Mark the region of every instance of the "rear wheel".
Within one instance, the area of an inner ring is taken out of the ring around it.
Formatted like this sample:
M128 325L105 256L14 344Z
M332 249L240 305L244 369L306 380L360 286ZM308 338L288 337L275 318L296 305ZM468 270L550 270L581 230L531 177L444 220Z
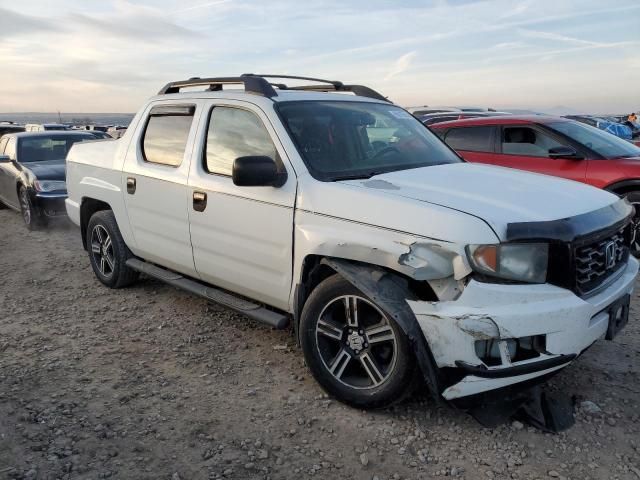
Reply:
M383 407L403 398L411 386L415 367L414 359L407 339L400 327L375 304L349 282L337 274L321 282L312 293L306 303L301 318L301 341L306 361L315 378L325 390L340 400L357 407Z
M92 268L97 278L105 285L111 288L120 288L125 287L137 280L139 273L126 265L126 261L133 256L124 241L120 232L113 212L109 210L97 212L92 216L87 227L86 242Z
M19 197L21 214L26 226L30 230L37 230L46 226L46 218L34 207L30 198L28 190L22 185L19 190Z
M640 191L633 191L623 195L635 208L635 214L632 221L632 228L631 253L636 257L640 257Z

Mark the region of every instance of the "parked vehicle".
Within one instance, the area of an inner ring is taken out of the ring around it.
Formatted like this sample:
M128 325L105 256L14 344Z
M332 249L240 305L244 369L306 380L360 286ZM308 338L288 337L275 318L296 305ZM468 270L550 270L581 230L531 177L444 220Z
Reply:
M430 114L439 113L461 113L468 112L466 113L476 112L474 113L483 112L492 112L496 110L489 108L476 107L470 106L456 107L438 106L434 106L430 107L425 105L420 107L408 107L407 110L413 115L417 117Z
M23 125L19 125L12 122L0 122L0 137L1 137L6 134L11 133L16 133L23 132L25 131L25 127Z
M435 132L468 161L502 166L562 177L581 182L609 191L627 199L636 209L637 214L634 219L633 252L637 257L640 253L640 148L630 143L590 126L563 118L544 116L510 116L483 118L442 123L432 126Z
M76 144L67 155L67 212L79 228L95 275L106 287L117 288L132 284L141 272L222 304L279 329L291 323L312 374L327 391L344 402L361 407L382 406L400 398L414 385L414 372L419 369L434 395L451 401L543 378L566 366L600 337L613 338L627 321L630 296L638 270L638 261L628 255L633 208L615 195L580 183L465 162L410 114L367 87L300 77L249 76L197 79L169 83L137 113L122 141ZM313 82L309 85L286 87L287 78ZM245 90L222 88L228 84L243 85Z
M116 138L120 138L123 136L127 129L127 127L123 126L113 126L108 129L108 132L111 137Z
M113 138L109 133L99 130L89 130L85 132L91 134L94 138L99 139L113 139Z
M48 123L44 124L26 124L26 132L54 131L66 130L70 130L70 126L63 124Z
M614 118L605 118L593 116L577 115L568 115L564 118L567 118L581 122L594 127L626 140L632 140L632 129L628 126L619 122Z
M510 115L506 112L459 112L449 113L442 112L440 113L435 113L423 115L417 118L425 125L428 126L441 122L471 118L491 116Z
M75 132L27 132L4 135L0 140L0 208L7 206L21 212L26 225L31 230L45 226L49 218L67 214L64 202L66 197L65 172L65 157L71 146L77 142L94 139L95 137L87 133Z

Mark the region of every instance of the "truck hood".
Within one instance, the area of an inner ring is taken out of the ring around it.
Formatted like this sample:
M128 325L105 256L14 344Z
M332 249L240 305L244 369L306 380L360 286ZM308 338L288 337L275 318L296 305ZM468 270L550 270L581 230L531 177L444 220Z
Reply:
M24 169L30 171L36 179L43 180L58 180L65 181L65 159L62 160L55 160L36 162L27 162L20 164Z
M501 167L467 163L456 163L401 171L378 175L367 180L351 180L342 182L354 187L370 189L387 194L446 207L477 217L488 223L500 238L504 238L508 223L537 222L564 219L600 209L619 201L615 195L580 183L559 178Z

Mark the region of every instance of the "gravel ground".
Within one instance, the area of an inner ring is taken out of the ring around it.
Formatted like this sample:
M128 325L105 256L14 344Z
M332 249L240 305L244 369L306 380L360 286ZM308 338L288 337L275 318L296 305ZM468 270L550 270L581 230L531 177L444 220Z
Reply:
M568 431L557 435L544 434L517 421L492 430L482 427L466 414L433 404L425 394L418 394L389 410L367 412L349 408L327 397L309 374L289 332L274 331L227 310L147 278L128 289L116 291L105 288L94 278L76 228L65 223L42 232L27 232L16 212L1 210L0 219L0 478L15 479L251 479L285 478L408 479L443 477L474 479L511 478L640 479L640 383L640 334L638 297L634 297L630 325L614 342L601 341L548 383L550 387L577 396L576 425Z

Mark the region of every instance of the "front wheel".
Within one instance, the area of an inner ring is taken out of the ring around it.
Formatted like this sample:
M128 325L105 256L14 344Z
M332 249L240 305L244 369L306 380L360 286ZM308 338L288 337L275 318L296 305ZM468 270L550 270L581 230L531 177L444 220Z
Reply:
M630 204L634 206L636 211L632 221L632 233L631 240L630 253L636 257L640 257L640 191L635 191L625 194L624 196Z
M26 187L22 186L19 189L19 198L22 217L27 228L32 231L37 230L46 226L46 218L34 207Z
M394 320L389 317L373 302L349 282L337 274L320 283L311 294L303 310L301 320L301 342L306 361L315 378L326 391L345 403L361 408L374 408L386 406L402 398L410 389L415 368L415 362L406 336Z
M109 210L96 212L89 221L86 233L86 242L92 268L97 278L105 285L111 288L120 288L125 287L137 280L139 273L126 265L126 261L133 256L124 241L120 232L113 212Z

